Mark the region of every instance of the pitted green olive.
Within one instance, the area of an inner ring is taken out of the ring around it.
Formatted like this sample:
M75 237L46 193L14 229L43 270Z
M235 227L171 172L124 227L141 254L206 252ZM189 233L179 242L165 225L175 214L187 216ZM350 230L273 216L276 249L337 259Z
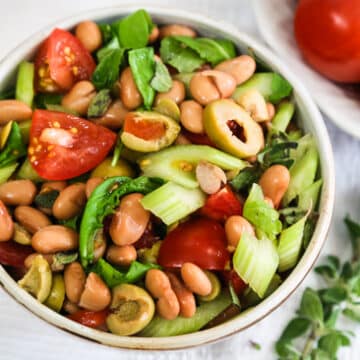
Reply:
M244 158L255 155L264 147L264 135L261 126L253 120L247 112L240 106L231 100L225 99L214 101L207 105L204 110L203 117L204 127L206 132L209 137L220 149L239 157Z
M65 298L65 285L63 276L61 274L57 274L53 276L52 287L49 295L44 304L58 313L61 309Z
M101 162L91 173L91 177L99 177L104 178L116 176L127 176L131 177L135 176L134 171L131 167L125 160L121 159L120 158L115 166L111 165L112 160L111 158L107 158Z
M107 318L106 323L108 328L112 333L123 336L135 334L147 326L154 316L155 306L153 299L145 290L137 286L129 284L122 284L113 288L112 293L112 301L110 307L110 314Z
M220 281L216 275L212 272L208 271L205 271L205 273L209 279L211 283L212 287L211 293L205 296L198 296L199 300L204 302L208 302L213 300L218 297L221 291L221 285Z
M126 115L121 140L125 146L132 150L144 152L152 152L157 151L172 144L175 140L179 133L181 128L175 120L168 116L166 116L156 112L142 111L144 112L137 111L139 112L131 112Z
M163 98L158 101L157 105L153 108L154 111L164 115L170 117L178 122L180 121L180 111L179 107L174 100L167 98Z

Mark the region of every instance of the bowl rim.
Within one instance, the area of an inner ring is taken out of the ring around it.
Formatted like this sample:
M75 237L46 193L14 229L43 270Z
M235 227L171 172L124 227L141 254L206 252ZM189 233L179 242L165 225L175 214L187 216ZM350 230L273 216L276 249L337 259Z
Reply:
M52 31L55 26L63 28L71 28L81 20L90 19L98 21L107 17L124 16L140 8L144 8L152 15L158 17L177 17L220 32L234 38L240 43L245 43L275 68L292 84L294 90L305 106L310 115L321 159L322 173L324 174L320 208L320 216L311 240L305 252L295 268L277 290L255 307L243 312L241 315L214 328L185 335L156 338L119 336L89 328L72 321L48 308L40 303L24 290L20 288L0 264L0 282L9 294L29 310L47 322L72 333L103 344L123 348L145 350L166 350L186 348L216 341L245 329L262 319L283 303L299 286L313 266L320 253L328 232L333 211L335 194L335 180L334 163L331 145L325 124L318 109L303 85L281 60L266 47L249 35L240 31L232 25L201 15L168 7L156 6L150 6L133 3L119 6L100 8L83 12L52 23L29 37L14 49L4 58L0 62L0 79L6 79L14 65L26 58L33 47L37 45Z

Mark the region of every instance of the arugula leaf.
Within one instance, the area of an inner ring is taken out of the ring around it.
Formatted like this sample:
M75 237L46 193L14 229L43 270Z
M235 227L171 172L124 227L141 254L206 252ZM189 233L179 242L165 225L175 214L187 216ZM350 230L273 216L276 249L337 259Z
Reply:
M157 269L161 268L158 264L149 264L151 263L144 264L137 261L133 261L130 266L126 271L122 271L114 267L103 259L101 258L91 269L91 271L99 275L110 288L114 287L120 284L127 283L134 283L140 280L145 275L148 270L153 269Z
M201 59L207 62L209 62L214 66L223 61L232 58L236 56L235 46L231 41L227 40L223 40L219 41L214 39L206 38L193 38L186 36L173 36L172 38L179 42L184 48L184 44L185 45L193 50L197 52Z
M172 66L177 69L181 73L190 73L197 69L201 67L205 62L195 51L188 47L184 47L177 40L172 37L165 37L161 42L160 51L160 55L162 60L166 63Z
M133 49L142 48L146 46L148 42L148 39L154 25L153 24L150 16L145 10L141 9L122 19L118 22L113 25L117 30L117 34L121 47L129 49Z
M35 95L34 100L34 104L35 108L42 109L47 109L47 105L60 105L63 96L59 94L54 94L48 93L50 94L44 93L39 93Z
M114 49L108 51L106 55L104 55L99 63L96 68L92 76L92 81L95 86L97 90L106 89L111 89L115 82L119 79L120 66L123 60L125 49Z
M248 191L252 185L253 183L257 183L260 178L262 173L263 173L262 169L258 166L254 165L256 166L249 167L251 166L245 168L238 173L233 180L230 181L231 186L237 191L239 192L244 191Z
M99 117L105 114L112 100L110 94L110 90L108 89L101 89L91 100L88 109L87 114L88 118L92 118Z
M153 89L159 92L166 92L170 90L172 86L172 79L167 68L162 62L163 61L156 60L155 63L155 74L153 78L152 79L150 84Z
M307 318L313 321L318 321L322 322L324 318L323 307L319 296L316 291L308 287L304 292L302 297L299 312L298 310L299 315Z
M137 87L142 96L145 108L150 109L154 100L155 96L155 92L150 83L154 76L155 68L154 51L152 47L147 47L145 48L137 49L129 51L129 62L133 77Z
M254 225L257 230L263 231L270 240L274 241L277 235L281 232L282 228L282 224L279 218L279 213L268 204L264 201L264 197L261 189L259 185L253 184L248 197L245 202L243 209L243 216Z
M27 153L27 149L23 142L19 126L16 122L12 122L11 128L9 136L6 142L5 146L0 153L0 169L6 166L14 163L18 159L24 157Z

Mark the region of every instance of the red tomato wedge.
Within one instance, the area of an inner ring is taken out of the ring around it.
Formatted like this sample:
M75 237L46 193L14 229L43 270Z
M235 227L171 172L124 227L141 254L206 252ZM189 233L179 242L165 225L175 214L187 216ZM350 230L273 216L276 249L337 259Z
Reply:
M70 89L78 80L89 80L96 67L96 63L88 51L76 37L69 32L61 29L55 29L43 43L40 48L36 56L35 61L36 76L35 81L37 90L45 92L55 92Z
M95 312L91 311L83 310L79 310L76 312L67 316L68 318L85 326L92 328L98 328L103 325L105 324L106 319L109 314L109 312L106 308L105 310Z
M108 129L72 115L63 113L43 110L35 110L33 114L30 135L30 142L28 150L28 155L30 162L36 171L42 178L50 180L64 180L72 178L88 172L96 166L103 160L114 145L116 140L116 134Z
M227 185L216 193L209 196L204 206L200 210L200 214L215 220L221 221L225 221L229 217L233 215L242 215L242 210L243 204L234 193L231 189L229 185Z
M12 241L8 241L4 242L0 242L0 264L20 268L24 267L24 262L27 257L34 252L31 246L27 246L21 245Z
M224 270L230 260L230 255L226 248L226 237L224 229L221 224L213 220L199 217L190 220L181 224L167 235L161 246L158 259L158 263L164 267L181 267L184 262L191 262L197 265L203 269L216 270Z
M237 295L241 295L247 287L247 285L239 276L236 272L236 271L232 269L232 270L223 272L223 276L226 282L232 285L232 286L234 290Z
M193 144L200 145L207 145L212 147L216 147L215 145L206 134L198 134L187 131L183 129L181 133Z

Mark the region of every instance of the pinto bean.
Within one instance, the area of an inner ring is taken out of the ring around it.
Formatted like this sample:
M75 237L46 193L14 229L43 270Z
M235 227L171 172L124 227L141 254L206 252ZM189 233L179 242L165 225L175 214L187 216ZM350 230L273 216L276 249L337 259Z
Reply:
M170 24L172 25L167 25L160 28L160 32L159 35L160 39L161 39L168 36L183 36L196 37L196 32L191 28L187 26L183 25L175 24Z
M234 91L236 87L236 82L233 76L224 72L216 70L206 70L201 73L203 76L207 76L212 78L220 94L221 98L226 98L231 96Z
M14 212L15 219L30 233L33 234L42 228L51 225L50 219L43 213L41 211L29 206L17 206Z
M180 121L184 128L189 131L193 133L200 134L204 133L203 116L203 109L201 105L195 101L191 100L188 100L181 103L180 108Z
M115 244L120 246L132 244L138 240L144 232L150 219L150 212L144 209L140 202L144 195L138 193L134 193L124 197L116 211L111 222L109 232L112 239Z
M138 90L131 71L130 67L127 67L121 74L119 79L120 93L120 98L122 102L127 109L132 110L138 107L142 104L142 96Z
M76 37L80 40L84 47L90 52L94 51L101 47L102 43L102 35L98 25L92 21L84 21L79 23L76 27L75 32Z
M37 192L36 186L34 184L31 180L15 180L9 181L4 183L0 185L0 200L4 202L4 204L9 205L17 206L18 205L30 205L33 201Z
M8 241L12 238L14 231L14 224L10 215L6 207L2 201L0 199L0 242L4 241Z
M104 180L102 177L95 177L88 179L85 186L85 193L87 198L89 198L97 186L101 184Z
M190 91L192 96L196 101L202 105L206 105L216 100L220 99L220 94L215 84L210 77L204 75L200 72L191 77L190 84Z
M77 82L63 98L61 104L66 108L72 110L76 112L80 115L86 115L91 101L96 94L96 90L93 84L89 81L83 80L84 81Z
M13 120L16 121L22 121L30 119L32 115L32 109L28 105L21 101L17 100L0 100L0 126L4 125Z
M220 190L222 185L226 184L227 180L225 172L217 166L212 164L205 161L200 161L196 167L196 179L198 180L200 188L207 194L211 194L215 193Z
M180 104L185 98L186 94L185 86L181 81L177 80L173 80L172 82L172 86L170 90L166 92L160 93L157 94L155 100L155 105L156 105L163 99L169 99L173 100L176 104Z
M187 288L196 294L204 296L211 294L212 286L211 282L204 271L199 267L193 263L187 262L182 265L181 270L181 276Z
M123 125L126 114L130 111L124 106L120 99L119 99L112 102L106 112L102 117L93 119L92 121L97 124L100 125L107 127L113 130L117 130L121 128Z
M246 232L252 235L255 235L254 229L250 223L244 218L241 216L235 215L228 218L225 223L225 230L228 246L227 248L229 252L234 252L239 241L243 233Z
M107 256L106 257L109 262L115 265L122 266L129 266L132 262L136 260L137 257L137 253L135 247L131 245L119 246L115 245L111 245L108 250L107 252Z
M65 288L65 292L67 297L71 302L76 304L79 302L80 298L85 286L86 275L80 263L78 262L73 262L65 267L64 276Z

